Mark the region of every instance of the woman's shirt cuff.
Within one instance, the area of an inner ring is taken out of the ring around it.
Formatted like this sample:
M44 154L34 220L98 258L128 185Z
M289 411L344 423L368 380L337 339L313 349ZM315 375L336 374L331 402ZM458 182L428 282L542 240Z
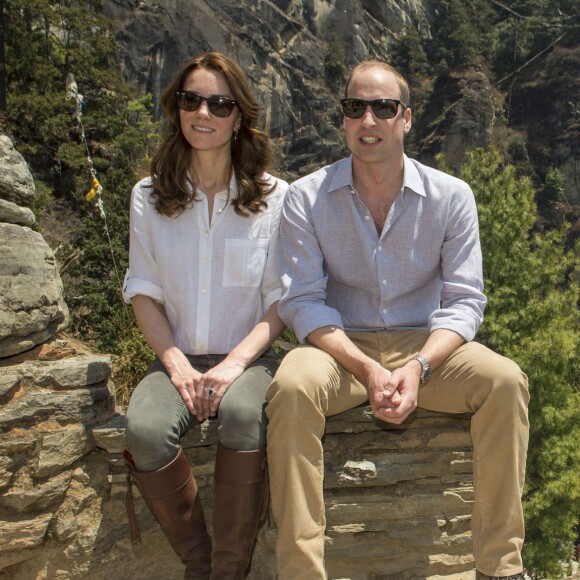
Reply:
M132 298L137 295L145 295L162 304L164 303L163 289L160 286L147 280L139 279L131 277L129 271L127 271L123 286L123 297L125 302L129 304Z

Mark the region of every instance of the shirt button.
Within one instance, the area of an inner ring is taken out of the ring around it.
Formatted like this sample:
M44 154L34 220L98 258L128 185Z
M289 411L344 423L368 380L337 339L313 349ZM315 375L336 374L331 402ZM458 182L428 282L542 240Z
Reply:
M206 293L207 291L204 287L202 290L203 293Z
M387 283L387 282L384 278L382 281L383 286L384 285L388 284Z
M386 314L387 312L386 308L385 310L384 308L382 311L383 314Z
M369 220L370 218L370 216L366 215L365 216L365 220Z
M378 251L382 251L383 247L382 246L378 246Z
M208 230L205 230L204 232L204 236L207 237L208 237L209 233Z

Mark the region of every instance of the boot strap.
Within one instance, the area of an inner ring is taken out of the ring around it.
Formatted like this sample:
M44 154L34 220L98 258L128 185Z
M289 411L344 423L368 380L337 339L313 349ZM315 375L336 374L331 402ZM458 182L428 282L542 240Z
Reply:
M268 516L268 512L270 496L269 474L267 462L265 459L264 464L264 474L263 481L262 490L258 515L258 526L265 522Z
M130 537L132 544L138 544L141 540L141 536L138 522L135 511L132 493L132 481L130 473L127 473L126 507L128 519Z

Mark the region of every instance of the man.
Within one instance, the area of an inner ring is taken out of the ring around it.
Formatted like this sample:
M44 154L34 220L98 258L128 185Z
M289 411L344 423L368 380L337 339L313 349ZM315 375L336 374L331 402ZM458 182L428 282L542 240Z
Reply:
M352 155L293 183L285 199L280 231L280 271L284 287L278 311L303 345L288 353L267 393L268 445L273 513L278 529L277 557L280 580L326 579L324 563L323 438L325 418L369 401L377 419L400 425L417 406L435 411L472 414L471 431L474 449L474 479L475 497L472 521L473 547L478 579L495 578L523 579L521 553L524 531L521 501L528 439L527 378L515 363L472 341L482 321L485 301L476 206L470 187L460 180L420 164L404 155L404 136L411 130L408 84L395 69L381 62L369 61L356 66L347 82L343 104L345 140Z

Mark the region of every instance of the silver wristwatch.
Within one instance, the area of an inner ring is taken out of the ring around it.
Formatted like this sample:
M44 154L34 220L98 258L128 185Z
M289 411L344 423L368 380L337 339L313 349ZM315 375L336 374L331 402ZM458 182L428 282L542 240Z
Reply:
M422 369L420 377L420 385L426 382L430 379L431 375L431 368L427 360L421 355L417 354L410 360L417 360L421 365Z

